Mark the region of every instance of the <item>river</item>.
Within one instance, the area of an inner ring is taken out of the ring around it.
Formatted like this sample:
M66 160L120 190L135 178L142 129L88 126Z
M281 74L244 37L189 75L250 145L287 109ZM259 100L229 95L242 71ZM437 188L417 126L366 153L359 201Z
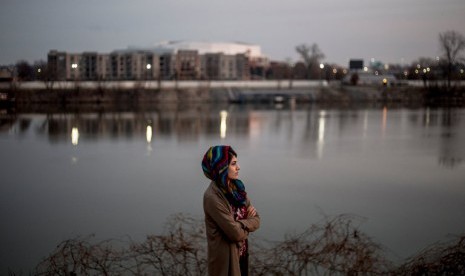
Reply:
M327 216L350 214L360 218L360 228L382 246L391 260L399 262L433 243L465 232L465 108L402 107L377 105L339 106L317 105L226 105L200 104L196 105L164 105L122 110L88 109L13 112L0 109L0 162L1 166L0 203L0 274L6 274L8 270L28 272L63 240L91 234L102 240L129 236L134 240L143 240L147 234L162 233L164 224L170 215L181 212L202 218L202 195L208 183L201 170L201 158L210 145L231 144L238 154L241 178L253 203L262 217L261 229L254 234L257 239L282 240L286 233L300 232Z

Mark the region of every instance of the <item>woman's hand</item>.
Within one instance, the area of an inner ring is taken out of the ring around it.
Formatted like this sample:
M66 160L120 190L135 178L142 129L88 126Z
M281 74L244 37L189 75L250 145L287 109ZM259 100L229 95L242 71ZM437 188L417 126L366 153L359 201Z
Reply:
M255 217L257 214L257 212L254 206L250 205L249 205L247 209L248 213L248 217Z

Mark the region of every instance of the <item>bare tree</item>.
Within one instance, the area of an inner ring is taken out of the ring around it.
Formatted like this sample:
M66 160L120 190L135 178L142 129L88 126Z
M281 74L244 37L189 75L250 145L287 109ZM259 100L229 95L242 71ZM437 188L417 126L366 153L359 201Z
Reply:
M307 77L311 78L313 72L318 68L318 64L321 62L319 61L325 58L325 57L324 53L319 48L318 44L314 43L310 46L306 44L297 45L295 49L300 56L306 66L308 73Z
M17 76L19 81L29 81L33 80L34 76L34 74L33 67L26 61L20 61L16 63L17 72Z
M55 70L46 64L44 64L40 67L41 71L40 74L38 74L37 78L43 82L47 90L53 90L54 85L57 78L57 74L56 70Z
M457 31L448 31L439 34L440 49L446 62L446 72L448 84L448 89L451 85L451 77L454 67L459 61L463 59L461 56L461 52L465 50L465 37Z

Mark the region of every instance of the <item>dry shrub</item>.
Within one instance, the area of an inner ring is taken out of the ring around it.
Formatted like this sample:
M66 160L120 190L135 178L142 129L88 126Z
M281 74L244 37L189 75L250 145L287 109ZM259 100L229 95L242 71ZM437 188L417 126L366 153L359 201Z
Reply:
M395 270L393 274L398 275L465 275L465 235L463 235L447 243L432 245L406 261L405 263Z
M352 215L340 215L335 217L326 217L321 223L311 225L304 233L289 235L281 242L259 241L256 237L251 240L251 256L249 268L252 275L438 275L465 275L465 235L459 238L457 243L432 246L395 269L385 257L381 247L373 241L357 227L362 219ZM70 239L60 243L54 251L37 266L35 275L203 275L207 274L207 254L204 222L185 214L175 214L168 219L164 235L150 235L142 242L109 240L96 243L89 242L90 237Z
M66 240L60 243L52 254L41 262L36 268L36 275L61 275L65 276L80 275L117 275L122 273L123 269L120 264L124 253L123 251L115 248L116 240L108 240L92 244L89 241L92 236L82 238L78 238Z
M137 266L136 274L149 273L159 275L205 275L207 266L206 260L205 229L203 221L196 220L191 217L179 214L173 216L168 220L167 227L167 235L149 235L144 243L133 243L130 247L129 254Z
M354 225L355 216L341 215L333 218L326 218L322 223L313 225L303 233L285 237L284 241L277 243L273 247L261 246L253 256L252 273L258 275L313 275L338 274L347 275L370 274L382 274L390 268L390 263L382 256L380 246L374 242Z
M140 243L130 241L124 241L126 249L119 250L114 248L115 244L120 241L112 240L91 244L88 238L82 238L70 239L63 242L46 258L36 267L36 275L61 275L65 276L78 275L206 275L206 248L204 222L182 214L177 214L170 217L166 223L166 235L149 235L144 242Z

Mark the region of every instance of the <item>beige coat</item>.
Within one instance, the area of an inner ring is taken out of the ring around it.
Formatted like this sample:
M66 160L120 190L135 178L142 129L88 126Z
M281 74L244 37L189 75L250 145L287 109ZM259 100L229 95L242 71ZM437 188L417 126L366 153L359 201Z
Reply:
M239 253L239 244L247 238L249 233L258 229L260 225L260 218L258 215L254 217L238 221L234 220L232 208L224 195L214 182L211 182L204 194L203 204L205 216L207 242L208 244L208 274L211 276L240 276ZM251 204L247 199L247 207Z

